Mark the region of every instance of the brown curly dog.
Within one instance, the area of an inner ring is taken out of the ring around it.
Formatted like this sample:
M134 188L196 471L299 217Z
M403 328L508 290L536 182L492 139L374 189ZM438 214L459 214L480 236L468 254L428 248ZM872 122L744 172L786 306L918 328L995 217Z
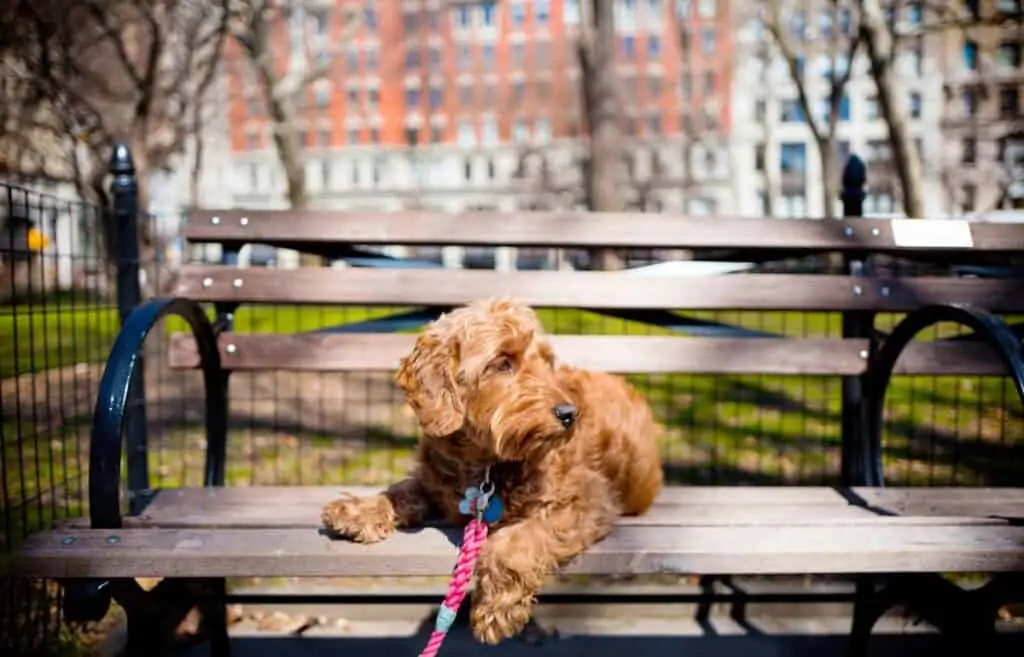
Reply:
M466 488L480 484L487 466L506 511L483 546L477 565L471 620L473 634L482 642L495 643L519 633L530 618L534 599L547 575L610 533L618 516L643 514L652 504L662 486L663 477L653 417L644 399L620 377L557 365L535 313L525 304L503 299L488 299L462 307L437 319L421 334L411 354L402 360L395 379L418 418L423 435L412 475L372 498L343 497L323 508L322 521L329 531L363 543L382 540L398 527L418 526L434 516L456 525L468 521L457 508Z

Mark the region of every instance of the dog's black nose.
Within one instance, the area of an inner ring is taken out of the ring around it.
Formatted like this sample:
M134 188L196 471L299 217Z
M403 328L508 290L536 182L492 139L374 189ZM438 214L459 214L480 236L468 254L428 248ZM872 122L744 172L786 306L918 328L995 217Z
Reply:
M575 406L571 404L560 404L553 407L553 411L555 416L563 426L567 428L571 426L577 417L577 410Z

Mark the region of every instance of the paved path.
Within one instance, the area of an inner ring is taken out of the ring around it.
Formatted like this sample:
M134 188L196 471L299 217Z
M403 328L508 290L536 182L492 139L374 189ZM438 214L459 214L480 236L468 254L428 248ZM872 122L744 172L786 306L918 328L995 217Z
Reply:
M541 637L535 631L528 640L516 639L493 648L475 643L465 626L457 624L442 648L441 657L635 657L829 657L844 657L849 618L838 615L819 618L753 619L740 625L726 617L714 617L703 624L691 619L676 621L664 618L628 618L628 608L623 608L625 614L618 618L556 618L558 634ZM232 632L234 657L336 657L340 655L369 655L373 657L415 657L421 651L427 635L422 623L407 618L385 621L328 622L305 630L301 636L286 634L291 630L264 631L248 620L235 625ZM926 627L915 626L895 615L880 622L871 646L870 657L914 657L921 654L931 657L964 657L954 653L946 641ZM1024 655L1024 632L1006 636L997 655ZM208 654L205 645L188 650L185 657L204 657ZM542 618L540 624L550 627Z

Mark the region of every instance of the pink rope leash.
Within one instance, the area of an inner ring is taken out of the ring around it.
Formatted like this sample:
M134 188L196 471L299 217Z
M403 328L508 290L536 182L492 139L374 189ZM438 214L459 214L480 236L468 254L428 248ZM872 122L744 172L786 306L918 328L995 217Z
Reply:
M502 504L499 498L493 496L494 487L489 478L489 467L485 472L484 481L479 488L473 487L466 490L465 495L459 506L461 513L472 516L465 528L457 562L449 586L448 593L438 609L435 627L419 657L436 657L443 642L456 617L459 608L468 591L477 559L489 532L488 523L497 522L503 511Z
M438 611L435 628L419 657L435 657L438 652L468 590L477 558L480 550L488 534L488 525L480 519L473 517L465 527L459 557L450 583L448 592Z

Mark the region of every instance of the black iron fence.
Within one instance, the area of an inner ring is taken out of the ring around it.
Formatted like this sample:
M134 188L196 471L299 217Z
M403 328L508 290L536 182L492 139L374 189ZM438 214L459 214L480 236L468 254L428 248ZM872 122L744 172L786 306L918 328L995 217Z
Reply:
M104 360L118 328L114 285L108 273L102 240L97 239L101 217L95 205L67 201L43 191L0 184L0 447L0 511L3 521L0 550L5 556L26 534L83 513L86 503L89 427L99 377ZM0 653L20 654L60 635L54 589L43 584L3 578L0 596Z
M113 195L118 254L104 255L96 208L18 187L0 186L0 391L2 462L3 551L12 550L27 533L86 512L89 433L98 381L122 317L141 300L139 221L134 176L125 150L114 159ZM844 423L856 421L843 406L857 396L856 381L816 376L711 376L680 374L630 377L646 394L669 435L665 456L668 479L677 484L838 484L842 479ZM389 376L378 373L234 372L231 380L226 484L386 484L403 475L411 460L416 439L415 423ZM885 461L887 481L907 485L1020 485L1024 472L1019 450L1024 441L1024 417L1009 380L1002 377L897 377L886 400ZM168 366L168 334L185 328L169 320L146 339L144 379L138 382L127 431L130 489L203 484L205 451L202 374ZM231 314L234 331L284 333L315 329L397 312L398 308L255 306L239 308ZM855 337L866 330L861 317L836 313L754 312L691 313L697 318L800 337ZM15 584L5 580L1 634L31 645L56 632L55 598L43 585ZM554 333L647 333L658 329L576 310L540 310L543 322ZM801 260L761 264L781 272L857 264ZM175 272L150 259L151 294L159 294ZM900 276L912 263L873 263L887 267L885 275ZM876 316L875 327L893 327L898 316ZM960 329L939 325L930 337L955 335ZM941 266L944 275L963 275L955 267Z

